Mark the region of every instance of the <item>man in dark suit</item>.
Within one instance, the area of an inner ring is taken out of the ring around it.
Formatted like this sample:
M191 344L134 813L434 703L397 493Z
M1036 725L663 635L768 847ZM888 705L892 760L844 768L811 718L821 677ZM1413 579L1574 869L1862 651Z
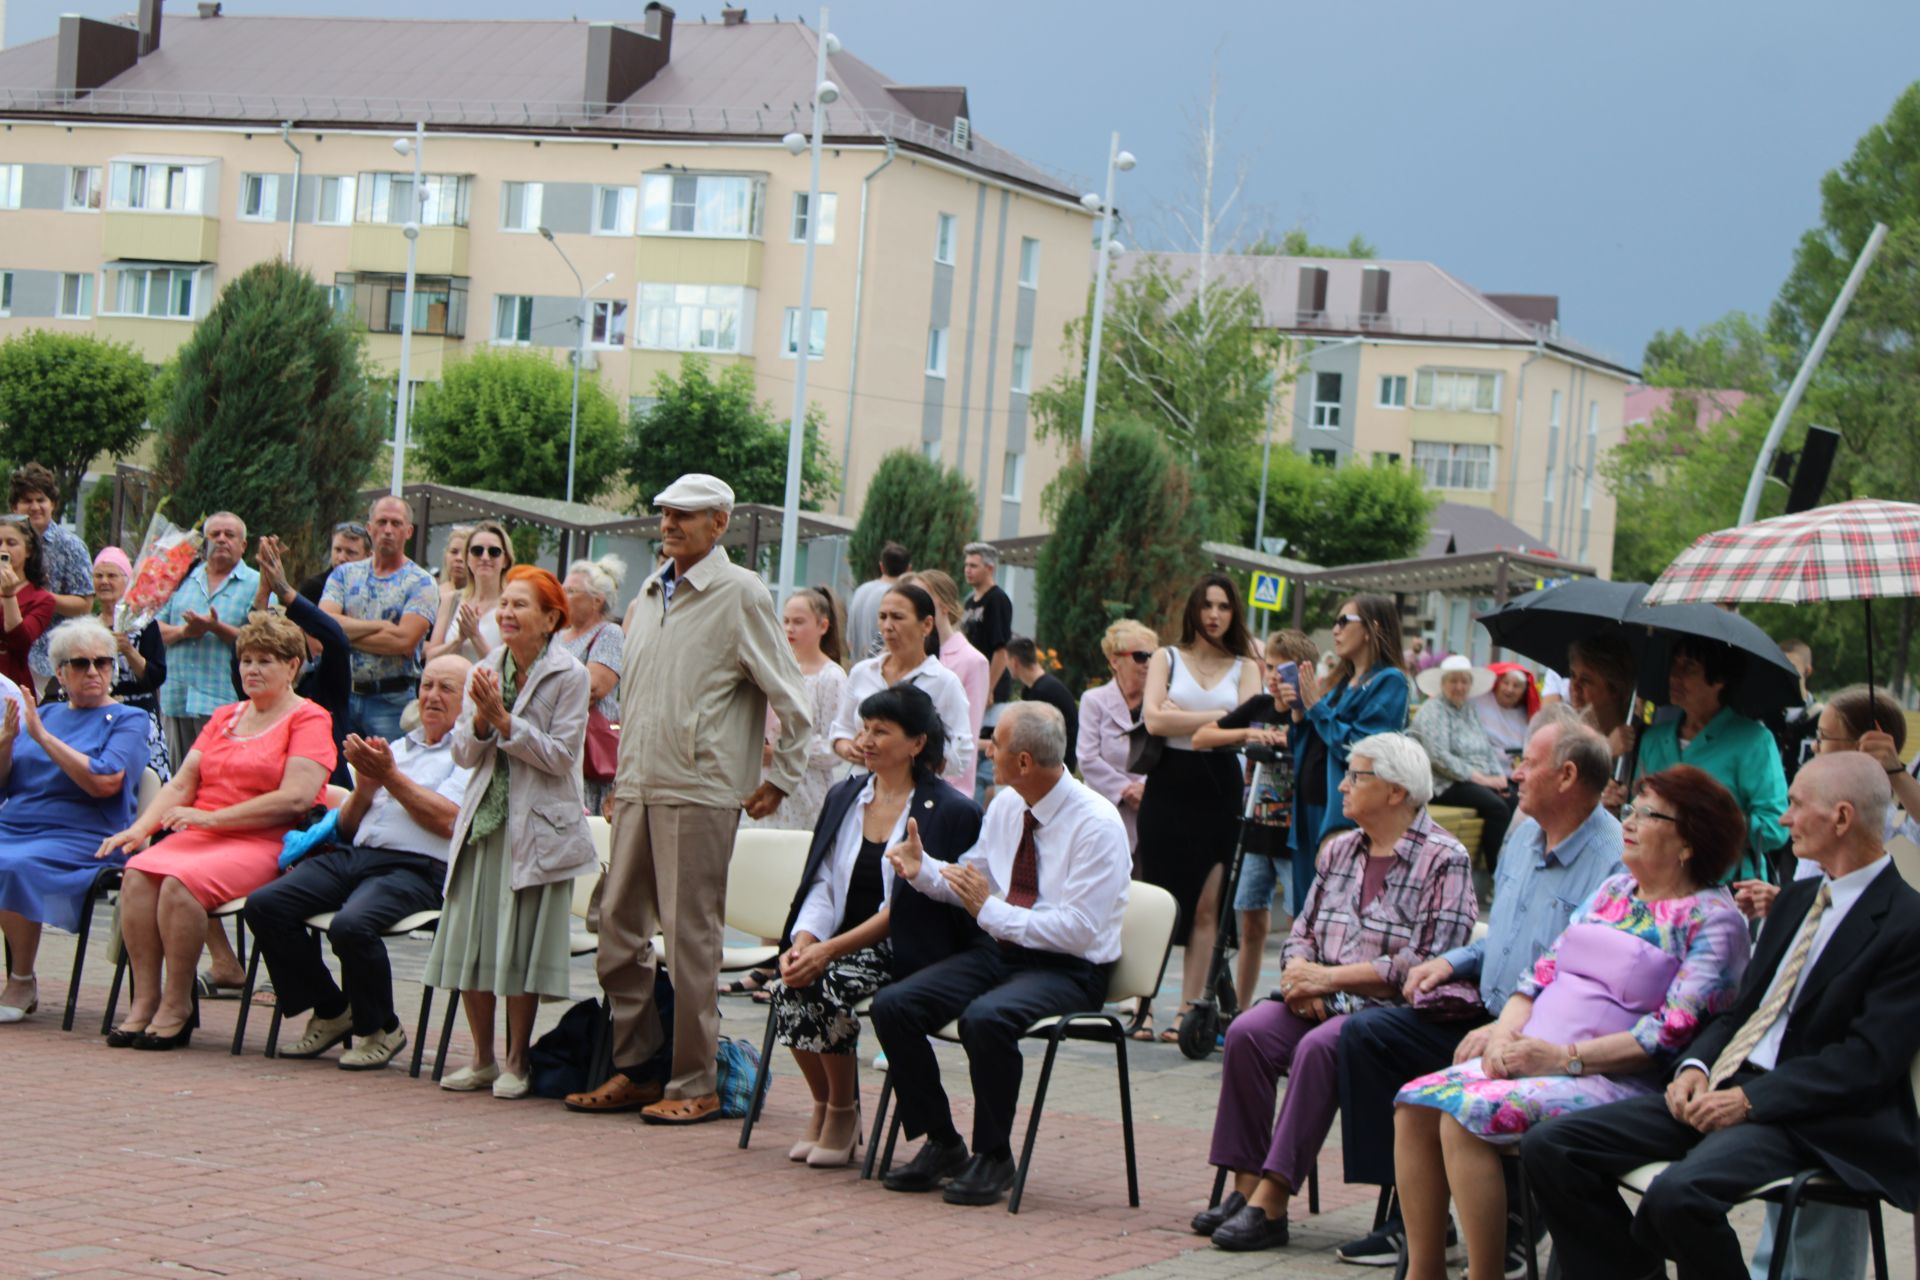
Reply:
M1892 792L1879 764L1862 752L1818 756L1795 777L1785 818L1796 856L1816 863L1824 874L1795 882L1780 893L1732 1007L1706 1024L1666 1091L1558 1118L1536 1128L1522 1141L1522 1160L1544 1210L1566 1280L1664 1275L1664 1258L1678 1261L1682 1280L1745 1280L1748 1271L1727 1214L1737 1197L1773 1179L1822 1165L1848 1184L1911 1211L1920 1200L1919 1135L1908 1071L1920 1045L1920 896L1901 879L1881 843ZM1630 1216L1617 1188L1616 1177L1649 1162L1670 1161Z

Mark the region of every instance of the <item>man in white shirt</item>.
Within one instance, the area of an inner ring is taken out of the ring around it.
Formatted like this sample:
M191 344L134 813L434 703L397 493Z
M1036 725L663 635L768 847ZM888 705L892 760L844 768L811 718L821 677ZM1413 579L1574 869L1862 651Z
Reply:
M923 858L916 823L909 821L907 840L887 851L896 873L933 900L960 905L976 917L984 935L979 944L882 989L873 1002L873 1022L890 1064L907 1137L926 1133L929 1139L912 1161L887 1175L889 1190L925 1192L945 1183L948 1203L991 1205L1011 1187L1015 1172L1010 1140L1022 1071L1020 1039L1033 1020L1101 1007L1111 966L1117 958L1132 866L1126 830L1114 806L1064 771L1066 731L1060 712L1044 703L1017 703L1006 708L995 729L994 748L1000 789L985 818L977 844L954 865ZM957 1018L969 1062L975 1105L972 1157L955 1128L928 1035Z
M1794 779L1784 820L1797 857L1817 863L1823 875L1796 881L1780 893L1731 1007L1707 1021L1663 1095L1648 1095L1560 1117L1532 1129L1522 1141L1522 1160L1549 1224L1567 1280L1658 1275L1671 1257L1684 1277L1746 1277L1747 1268L1727 1211L1749 1189L1815 1166L1828 1168L1849 1186L1911 1211L1920 1200L1919 1129L1911 1101L1909 1068L1920 1047L1920 897L1894 870L1881 842L1891 790L1881 766L1862 752L1816 756ZM1617 1176L1659 1159L1669 1161L1631 1216L1617 1191Z
M302 857L287 873L249 896L244 914L271 975L278 1005L284 1016L313 1010L302 1038L279 1052L285 1058L315 1058L343 1040L355 1041L339 1060L342 1070L370 1070L384 1067L407 1042L393 1004L391 973L383 937L399 920L440 907L452 829L472 771L453 763L450 734L459 713L471 663L452 653L430 661L421 673L418 691L420 727L397 743L349 734L345 752L357 775L357 785L337 815L337 843L327 843ZM341 967L341 983L335 983L321 956L318 937L302 923L312 915L335 912L327 933Z

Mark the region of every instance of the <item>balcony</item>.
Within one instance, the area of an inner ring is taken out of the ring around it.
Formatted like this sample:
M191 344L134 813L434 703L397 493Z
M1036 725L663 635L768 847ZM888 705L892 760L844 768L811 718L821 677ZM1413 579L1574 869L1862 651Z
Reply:
M640 279L651 283L735 285L756 289L760 287L765 245L760 239L641 235L636 262Z
M355 223L351 229L349 265L352 271L403 274L407 267L407 242L402 225ZM462 226L424 226L419 233L417 272L422 275L463 276L468 274L469 230Z
M171 358L194 332L194 325L189 321L177 319L119 315L103 315L96 318L94 334L104 340L128 344L151 364L160 364Z
M194 214L123 211L108 211L102 215L103 231L103 256L109 261L120 260L195 263L213 262L216 258L219 232L219 220Z

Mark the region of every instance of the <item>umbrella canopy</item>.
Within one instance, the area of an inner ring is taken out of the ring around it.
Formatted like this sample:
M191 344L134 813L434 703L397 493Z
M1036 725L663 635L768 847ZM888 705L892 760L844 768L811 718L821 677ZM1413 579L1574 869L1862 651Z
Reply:
M1658 605L1690 602L1799 604L1823 601L1920 597L1920 505L1865 499L1857 499L1703 535L1663 572L1646 594L1645 604Z
M1478 619L1497 645L1565 674L1568 669L1568 650L1575 640L1611 631L1639 605L1648 588L1644 583L1619 583L1598 579L1581 579L1563 585L1531 592Z
M1635 646L1637 657L1638 693L1658 705L1669 701L1668 674L1674 643L1682 638L1694 638L1726 644L1746 656L1745 671L1736 686L1725 693L1726 704L1739 714L1758 719L1780 708L1801 705L1800 673L1770 636L1750 620L1713 605L1691 604L1663 606L1642 606L1632 611L1623 623L1640 634Z

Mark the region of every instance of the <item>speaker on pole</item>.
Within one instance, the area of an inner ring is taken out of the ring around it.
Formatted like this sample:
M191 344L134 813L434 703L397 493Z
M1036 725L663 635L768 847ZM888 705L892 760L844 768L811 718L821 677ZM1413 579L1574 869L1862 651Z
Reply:
M1838 432L1831 429L1815 426L1809 429L1799 457L1785 511L1789 515L1818 506L1829 476L1840 437Z

